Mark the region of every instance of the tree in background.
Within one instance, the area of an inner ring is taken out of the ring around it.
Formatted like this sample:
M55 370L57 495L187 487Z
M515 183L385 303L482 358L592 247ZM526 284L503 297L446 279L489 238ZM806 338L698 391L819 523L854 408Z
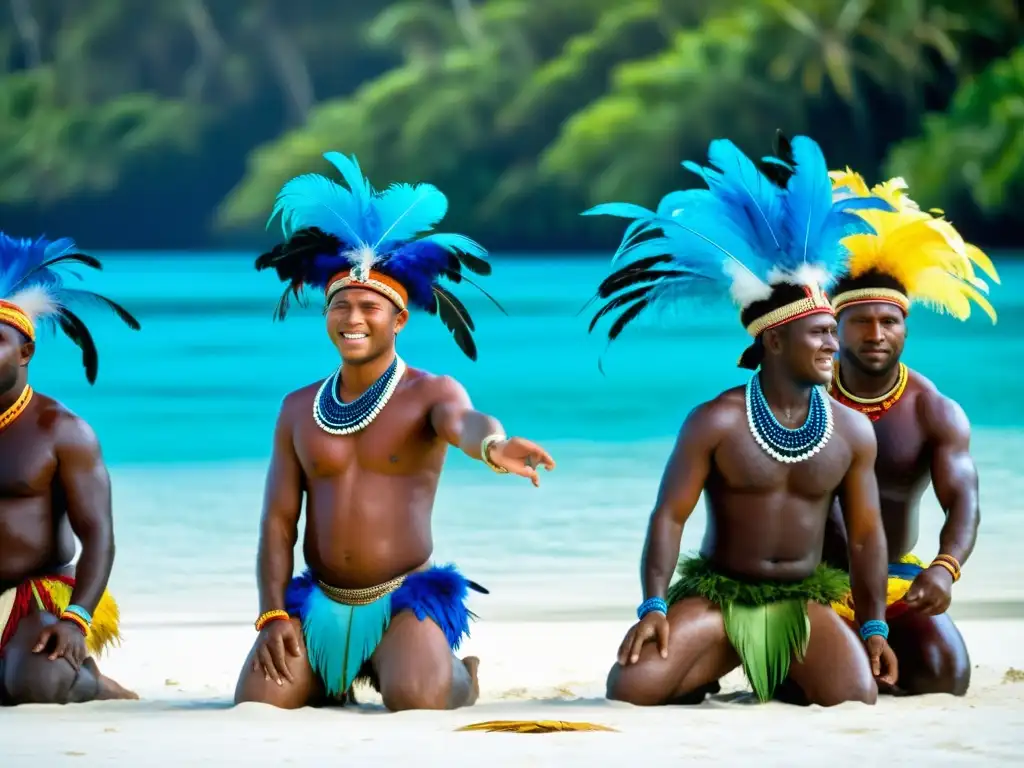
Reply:
M833 166L852 164L870 178L898 169L925 206L941 205L960 220L1000 221L1022 177L1020 16L1013 0L614 0L366 0L354 4L326 0L178 0L173 3L127 0L82 4L51 0L9 0L10 23L0 27L0 53L9 65L0 83L0 202L37 216L76 216L84 210L124 211L130 221L161 205L169 225L162 230L136 225L130 236L158 247L174 236L189 244L209 243L209 237L258 237L279 186L294 174L324 170L323 151L353 152L378 186L398 178L431 181L448 193L454 224L496 248L585 249L603 245L608 232L581 221L577 213L595 202L618 198L653 203L667 190L690 184L678 161L701 157L710 139L725 134L756 156L768 150L774 129L811 133L822 143ZM95 216L78 223L103 238Z

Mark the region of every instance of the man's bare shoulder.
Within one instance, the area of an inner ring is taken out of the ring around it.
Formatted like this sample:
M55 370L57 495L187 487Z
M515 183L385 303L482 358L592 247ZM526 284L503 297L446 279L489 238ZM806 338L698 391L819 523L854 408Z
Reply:
M55 446L61 449L82 450L92 452L99 452L99 439L89 423L62 403L49 396L36 392L33 397L36 410L36 423L42 433L51 435Z
M910 371L910 381L915 385L916 397L915 401L918 420L927 434L934 438L949 439L969 436L970 430L970 423L966 413L959 403L944 394L928 379L915 371Z
M434 374L424 370L409 367L402 384L410 390L418 394L431 404L443 402L447 400L469 398L462 384L452 376L443 374Z
M721 436L730 431L746 424L745 388L741 386L726 390L717 396L699 404L691 410L681 428L681 434L695 434L711 436Z
M315 396L317 392L326 380L322 379L295 390L289 393L283 398L280 409L282 413L290 412L297 408L307 406L311 407Z

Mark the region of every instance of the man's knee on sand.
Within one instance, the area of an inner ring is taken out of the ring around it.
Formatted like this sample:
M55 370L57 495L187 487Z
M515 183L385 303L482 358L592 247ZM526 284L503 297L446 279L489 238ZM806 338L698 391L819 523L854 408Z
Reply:
M374 657L380 695L386 708L392 711L446 709L464 704L461 700L469 691L472 681L465 664L454 656L443 632L435 622L429 619L420 620L411 612L405 611L394 617Z
M613 701L619 701L640 706L655 706L666 702L672 691L672 681L668 680L664 670L655 669L656 665L642 660L624 666L616 662L609 671L606 683L606 698Z
M423 710L440 710L449 709L455 665L461 665L460 661L452 658L452 663L445 668L435 665L418 667L414 673L401 676L388 676L381 680L380 693L384 706L390 711Z
M899 660L900 671L897 689L902 693L913 695L944 693L960 696L965 695L970 685L971 669L970 658L962 636L948 615L928 616L907 612L890 627L890 643Z
M40 632L44 627L56 623L59 619L47 613L36 613L23 618L5 650L3 673L4 702L12 704L63 704L90 699L96 695L96 678L85 666L77 671L67 659L59 658L51 661L45 653L33 653L32 649Z

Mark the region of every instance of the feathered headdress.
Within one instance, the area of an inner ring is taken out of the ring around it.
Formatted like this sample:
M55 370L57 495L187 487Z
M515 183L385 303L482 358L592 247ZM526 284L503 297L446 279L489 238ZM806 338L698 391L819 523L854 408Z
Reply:
M709 168L686 161L682 166L702 177L709 188L671 192L663 198L655 212L629 203L603 203L583 215L611 215L632 219L612 262L623 265L600 284L597 297L610 300L593 317L591 331L601 317L616 309L625 308L608 331L609 344L644 310L685 300L714 299L728 294L739 308L741 321L755 342L740 358L740 366L756 370L764 353L758 339L764 331L813 313L834 313L825 292L843 267L848 255L842 241L848 234L873 232L869 223L851 211L866 208L890 208L886 202L870 197L833 201L827 166L818 144L808 137L796 137L780 156L764 158L760 169L729 140L714 140L708 149ZM765 172L778 169L772 179Z
M890 203L894 211L862 210L859 214L872 225L876 234L861 234L848 238L845 243L851 254L846 272L837 283L833 303L836 313L854 304L879 301L895 304L907 315L912 303L919 303L962 320L969 318L972 300L995 322L995 310L983 294L988 293L988 284L975 274L975 265L997 284L999 278L992 262L980 249L966 242L948 221L924 211L908 196L906 181L897 177L868 189L862 176L848 169L830 172L835 199L860 198L874 195Z
M327 303L338 291L352 286L377 291L402 309L413 306L439 316L469 359L477 359L473 320L463 303L437 280L444 277L453 283L470 282L504 312L499 303L462 273L464 269L486 277L492 268L484 259L487 250L471 239L460 234L429 233L447 212L447 197L432 184L393 184L382 192L375 191L361 171L356 158L329 151L323 156L339 171L348 189L319 174L306 174L291 179L280 189L270 221L280 214L285 242L256 259L256 270L273 268L287 286L274 313L277 320L286 317L290 295L300 301L303 288L307 286L324 291Z
M60 272L60 268L76 265L97 269L103 268L100 261L92 256L79 252L73 240L66 238L50 241L46 239L14 239L0 232L0 297L0 322L16 328L32 341L36 340L38 326L45 324L58 327L81 349L86 376L90 384L95 383L98 367L98 352L87 326L71 307L77 304L93 303L103 305L112 311L133 330L140 330L140 324L130 313L117 303L95 292L67 287Z

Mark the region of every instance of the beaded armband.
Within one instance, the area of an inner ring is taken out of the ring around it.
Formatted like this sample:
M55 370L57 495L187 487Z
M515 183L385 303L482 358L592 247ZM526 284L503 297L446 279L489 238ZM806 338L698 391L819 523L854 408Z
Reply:
M880 620L869 620L860 626L859 631L861 637L863 641L867 641L871 636L880 636L887 640L889 633L889 628L887 622Z
M637 609L637 616L638 620L642 620L646 615L652 612L659 612L667 616L668 605L666 601L659 597L653 597L645 600Z
M257 632L260 632L269 623L276 620L286 620L290 618L287 612L283 610L278 609L274 610L268 611L259 616L254 625Z

